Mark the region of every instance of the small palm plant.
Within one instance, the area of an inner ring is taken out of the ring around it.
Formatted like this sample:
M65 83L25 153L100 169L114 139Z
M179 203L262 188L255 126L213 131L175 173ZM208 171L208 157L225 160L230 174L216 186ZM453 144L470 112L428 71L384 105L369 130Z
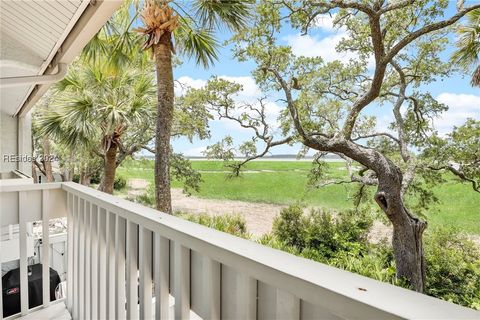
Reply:
M471 85L476 87L480 86L480 56L479 58L480 50L480 10L477 9L470 12L467 16L467 24L458 27L457 31L459 38L456 44L459 49L453 53L453 60L461 66L467 69L474 68L471 81Z
M40 116L37 122L40 134L47 134L60 143L73 149L82 150L91 150L103 159L103 174L99 189L112 194L119 151L127 147L123 144L123 139L134 131L140 134L148 128L149 124L148 119L154 119L154 105L155 88L152 84L153 76L139 67L139 63L132 63L131 67L125 68L121 71L102 64L79 60L71 69L66 77L54 88L59 92L52 108Z

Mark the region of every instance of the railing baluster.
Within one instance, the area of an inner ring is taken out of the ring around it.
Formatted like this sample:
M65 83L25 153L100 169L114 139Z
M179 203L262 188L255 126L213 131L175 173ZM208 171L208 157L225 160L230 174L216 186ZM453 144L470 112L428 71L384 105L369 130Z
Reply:
M74 218L73 209L73 205L74 195L70 193L67 193L67 243L68 247L67 254L67 306L69 312L72 313L73 311L73 269L74 261L73 257L74 245L73 222Z
M190 317L190 249L183 246L179 243L175 241L174 250L174 278L175 314L175 319L181 320L186 319Z
M154 272L156 305L155 308L155 319L159 320L161 319L169 319L169 271L170 255L169 251L170 245L168 239L161 236L157 233L154 234L155 239L154 246Z
M79 297L78 301L79 301L78 309L79 319L85 319L84 313L85 301L85 245L85 215L86 199L79 199L79 213L78 211L79 218L79 225L78 229L79 237L79 249L78 272L78 276L79 290L77 293Z
M125 255L126 245L126 220L116 215L116 221L115 254L115 262L116 278L115 282L116 286L115 302L116 314L116 319L126 319L126 314L125 305L126 301L125 282L125 267L126 259Z
M106 319L107 311L106 289L107 287L107 270L106 266L107 258L106 245L107 237L106 220L107 214L105 209L98 208L99 215L98 230L99 239L98 243L99 257L98 265L99 279L99 289L98 293L99 301L99 319Z
M79 314L79 293L78 295L79 289L79 208L80 199L79 196L74 196L74 220L73 224L74 250L73 276L74 280L73 289L73 318L78 320Z
M90 281L90 287L91 291L90 295L91 299L90 301L91 307L90 306L91 311L90 316L91 319L99 319L98 304L98 292L99 288L98 271L98 262L99 264L98 252L98 206L94 206L91 202L90 215L91 226L90 247L91 248L90 253L91 258L90 261L90 274L91 272Z
M115 310L115 284L116 280L115 275L115 241L116 221L115 214L107 211L107 271L107 319L116 319Z
M247 275L243 274L239 274L237 278L238 290L238 294L237 313L241 319L256 319L257 315L257 281L253 278Z
M221 278L221 267L219 262L213 260L207 256L204 256L203 266L204 280L204 285L205 293L204 297L205 317L208 319L221 319L220 309L221 287L220 288Z
M20 262L20 290L21 308L21 312L22 316L27 314L29 309L28 292L28 265L27 242L27 223L26 219L27 213L25 209L25 205L27 202L27 195L25 191L20 191L18 195L19 205L18 203L19 213L19 228Z
M48 210L49 198L49 190L42 190L42 254L42 280L43 302L43 306L48 308L50 301L50 274L49 270L50 266L50 256L49 221L49 214Z
M126 244L127 248L127 284L126 282L127 290L127 319L139 319L138 302L138 267L137 263L138 259L138 225L132 222L128 221L127 224L127 239Z
M292 319L292 320L296 319L300 319L300 300L296 297L290 293L279 289L277 289L276 296L276 310L277 318Z
M140 226L139 230L140 236L139 235L140 243L139 256L140 295L140 319L152 319L152 232L144 227Z
M85 216L84 217L84 251L84 265L85 277L84 281L85 285L84 292L84 319L90 319L91 310L90 312L91 305L90 300L91 302L91 261L90 256L91 248L90 244L91 234L91 203L85 200L84 207Z

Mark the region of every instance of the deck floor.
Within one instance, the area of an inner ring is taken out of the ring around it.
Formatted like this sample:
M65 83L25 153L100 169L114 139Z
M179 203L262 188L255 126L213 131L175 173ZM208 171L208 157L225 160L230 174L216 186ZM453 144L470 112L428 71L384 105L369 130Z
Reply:
M51 305L47 308L42 308L27 315L22 317L16 318L14 319L29 320L71 320L72 318L65 305L65 300ZM169 299L169 318L173 320L174 318L174 306L175 300L170 294ZM197 320L202 319L194 312L190 310L190 320ZM153 304L152 309L153 313L155 310L155 298L153 298L152 303Z
M25 316L16 319L27 320L72 320L71 316L68 311L64 302L60 302L50 305L49 307L40 309L40 310L33 312Z

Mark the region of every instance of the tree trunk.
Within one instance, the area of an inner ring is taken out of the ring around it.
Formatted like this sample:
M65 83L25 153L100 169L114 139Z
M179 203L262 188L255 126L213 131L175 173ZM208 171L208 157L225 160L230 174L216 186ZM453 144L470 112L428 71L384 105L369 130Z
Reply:
M402 279L408 283L414 291L423 292L425 287L425 262L422 239L423 233L427 226L426 222L420 220L412 216L406 208L400 195L401 186L397 186L393 187L390 185L389 191L382 191L381 183L375 196L375 200L385 213L393 225L393 231L392 244L394 252L396 267L396 275L398 279Z
M88 168L83 168L81 172L80 171L79 183L83 185L88 186L90 185L91 174L89 173Z
M35 163L34 161L30 162L32 163L32 177L35 184L38 183L38 179L37 172L36 168Z
M50 142L48 137L44 136L42 141L43 145L43 164L47 182L54 182L54 178L53 173L51 161L50 148Z
M419 292L423 292L425 288L425 262L422 239L423 233L426 227L426 223L417 219L409 216L404 225L394 225L392 242L396 264L396 274L398 279L406 279L413 289Z
M111 194L113 194L114 185L116 170L116 159L118 146L114 143L112 143L107 151L105 155L103 177L98 189L101 191Z
M74 161L75 159L73 151L72 153L71 151L68 162L64 164L63 169L63 173L61 174L63 183L64 182L71 181L73 180L74 172Z
M170 32L165 32L157 45L154 45L154 52L156 65L157 83L157 113L155 145L156 149L155 160L155 180L156 208L161 211L167 213L172 213L171 202L169 162L170 156L170 142L173 117L174 103L174 85L172 59L172 41Z

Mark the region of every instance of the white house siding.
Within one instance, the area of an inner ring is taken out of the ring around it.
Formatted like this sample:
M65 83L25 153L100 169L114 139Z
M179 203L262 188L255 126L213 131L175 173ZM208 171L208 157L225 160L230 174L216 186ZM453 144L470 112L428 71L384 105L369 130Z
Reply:
M0 115L0 172L8 172L14 170L19 170L28 175L31 175L31 162L25 162L9 161L5 157L12 155L28 156L31 157L32 153L31 130L31 116L29 115L19 118L15 118L5 113L1 112Z

